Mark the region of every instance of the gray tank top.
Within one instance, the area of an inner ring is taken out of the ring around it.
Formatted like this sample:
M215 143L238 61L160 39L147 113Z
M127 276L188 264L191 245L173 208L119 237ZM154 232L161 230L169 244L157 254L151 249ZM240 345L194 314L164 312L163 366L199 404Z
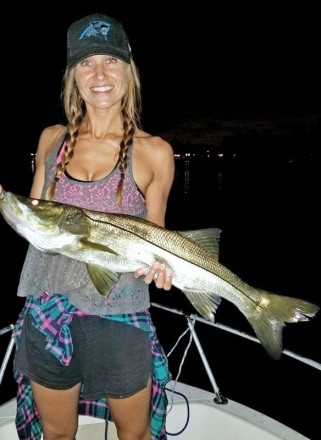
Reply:
M29 244L29 246L21 273L18 289L18 296L25 296L32 295L36 297L40 296L43 292L63 294L67 296L71 304L85 312L97 315L132 313L144 310L150 307L149 288L142 279L136 279L132 273L125 273L120 276L119 280L110 293L107 298L102 297L97 291L90 279L86 268L85 263L60 255L54 255L40 251ZM118 166L107 176L101 179L90 182L73 179L66 173L62 176L57 184L54 200L67 204L71 204L93 210L128 214L143 218L146 216L144 197L135 183L132 171L132 145L128 152L128 166L125 173L122 204L121 208L115 201L116 190L119 179L119 173ZM45 174L45 183L42 196L43 198L47 187L52 180L56 167L64 148L63 140L59 141L46 161Z

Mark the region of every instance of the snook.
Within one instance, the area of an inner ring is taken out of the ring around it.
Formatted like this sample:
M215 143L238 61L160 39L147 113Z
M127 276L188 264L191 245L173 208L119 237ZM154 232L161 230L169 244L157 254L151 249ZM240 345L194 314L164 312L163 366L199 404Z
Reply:
M42 251L61 254L85 262L92 281L96 288L102 295L106 296L117 280L120 273L133 271L140 267L149 266L156 261L163 263L173 271L173 284L182 291L200 314L208 320L214 320L214 315L222 297L231 302L246 316L262 345L273 358L278 359L282 352L282 331L285 324L308 320L316 314L319 309L317 305L295 298L278 295L256 288L246 283L218 261L218 253L220 230L213 228L180 232L165 229L145 220L126 215L97 212L55 202L30 198L6 192L0 203L0 209L4 218L11 227L34 246Z

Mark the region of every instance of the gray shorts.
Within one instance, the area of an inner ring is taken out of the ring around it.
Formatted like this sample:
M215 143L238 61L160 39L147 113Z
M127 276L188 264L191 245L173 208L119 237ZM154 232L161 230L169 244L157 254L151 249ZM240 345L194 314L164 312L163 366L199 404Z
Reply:
M78 383L83 382L84 397L93 400L109 397L116 398L122 398L130 396L145 388L152 371L152 360L151 345L148 334L142 330L127 324L95 316L74 316L70 326L74 350L72 360L68 366L64 366L50 353L45 348L47 343L43 334L32 325L32 316L26 314L18 349L15 355L14 367L36 383L52 389L69 389Z

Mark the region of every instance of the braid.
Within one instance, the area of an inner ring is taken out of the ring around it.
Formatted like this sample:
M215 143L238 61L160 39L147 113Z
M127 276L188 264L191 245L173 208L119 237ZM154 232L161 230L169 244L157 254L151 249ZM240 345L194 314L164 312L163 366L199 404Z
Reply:
M46 199L52 200L56 189L56 186L59 181L65 170L67 165L72 157L74 152L74 148L78 134L78 129L72 133L68 131L65 137L65 145L64 152L59 163L57 163L55 175L53 180L48 187L46 193Z
M122 194L125 175L125 172L128 166L128 152L129 146L133 144L134 135L136 130L135 126L131 119L126 114L125 110L122 111L123 119L123 130L124 134L123 139L120 144L119 161L119 165L120 179L117 188L115 200L121 205L122 201Z
M115 200L121 205L122 201L122 194L125 174L128 164L128 150L130 145L133 145L135 132L140 128L141 101L139 72L133 60L131 60L130 64L127 65L128 73L128 88L126 93L122 100L123 135L123 139L120 145L119 160L120 164L119 165L120 179L117 188Z
M57 184L73 155L77 137L79 132L79 128L83 120L85 114L83 101L78 91L77 87L75 87L74 71L70 71L67 67L63 80L64 86L63 94L64 98L65 111L68 121L67 128L67 132L65 136L65 144L66 146L60 162L57 164L54 179L49 185L46 192L46 199L52 200L54 196Z

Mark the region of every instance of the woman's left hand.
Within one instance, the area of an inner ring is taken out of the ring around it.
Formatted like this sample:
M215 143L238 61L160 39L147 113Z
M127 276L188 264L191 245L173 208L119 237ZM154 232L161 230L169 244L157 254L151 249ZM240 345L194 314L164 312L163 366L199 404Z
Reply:
M138 268L134 273L134 275L137 279L144 275L144 282L147 284L151 284L152 281L154 281L157 288L166 290L170 290L172 286L172 274L171 270L167 269L164 264L161 264L155 261L151 267L147 268Z

